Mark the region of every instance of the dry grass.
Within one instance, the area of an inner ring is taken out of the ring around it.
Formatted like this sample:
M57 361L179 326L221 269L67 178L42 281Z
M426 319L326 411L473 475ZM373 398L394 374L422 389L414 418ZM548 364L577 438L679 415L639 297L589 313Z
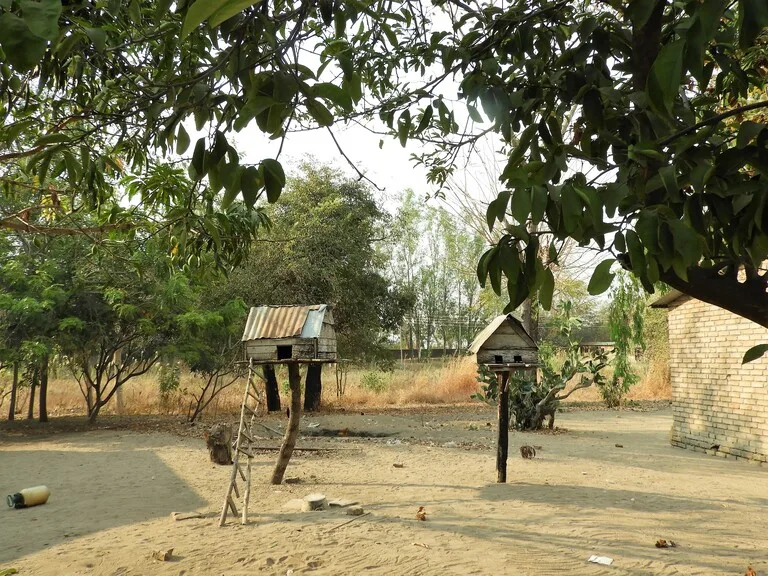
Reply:
M469 403L471 395L479 391L475 364L469 357L421 364L407 364L389 372L357 368L349 372L345 394L337 398L333 368L327 367L323 373L323 406L330 408L377 408ZM157 375L151 373L128 382L122 389L122 414L154 414L187 415L191 399L190 391L199 390L199 381L190 374L182 374L179 390L162 398L159 390ZM636 368L641 375L641 381L630 390L627 400L659 400L672 398L668 364L663 360L637 364ZM85 403L77 383L71 379L60 377L49 382L48 407L50 416L86 414ZM214 419L220 414L232 414L238 412L242 396L243 386L242 381L226 389L214 399L204 415L204 419ZM576 391L568 401L599 402L601 398L597 389L590 388ZM25 417L29 390L22 389L17 406L17 417ZM284 401L287 395L287 372L278 370L277 375ZM102 414L116 414L118 402L114 399L102 410ZM0 417L7 417L7 400L0 405Z

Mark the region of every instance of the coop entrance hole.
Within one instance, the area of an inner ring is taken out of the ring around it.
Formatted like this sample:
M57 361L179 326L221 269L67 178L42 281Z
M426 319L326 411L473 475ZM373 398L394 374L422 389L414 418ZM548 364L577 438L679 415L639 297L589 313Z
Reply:
M283 360L292 358L292 346L288 345L282 346L277 346L277 360Z

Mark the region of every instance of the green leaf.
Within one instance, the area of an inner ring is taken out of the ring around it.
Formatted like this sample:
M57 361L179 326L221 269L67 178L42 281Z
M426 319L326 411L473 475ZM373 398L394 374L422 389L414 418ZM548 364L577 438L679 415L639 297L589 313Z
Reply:
M263 0L230 0L226 2L208 18L208 23L211 28L213 28L232 17L238 14L247 8L253 5L260 4Z
M490 231L492 231L496 220L502 221L504 218L511 193L508 191L502 191L494 200L489 203L486 214L487 222Z
M261 188L263 187L264 183L261 173L256 167L251 166L246 168L242 173L240 185L244 201L249 208L254 206L259 196Z
M271 204L277 201L286 182L286 178L282 166L277 160L271 159L264 159L261 163L261 167L263 171L263 176L268 200Z
M483 123L484 121L481 115L475 106L471 104L467 104L467 107L470 118L475 122L479 123Z
M217 12L225 7L226 3L223 7L220 0L196 0L187 10L182 26L180 36L182 40L207 19Z
M669 196L674 199L678 197L679 193L679 187L676 173L676 169L674 165L668 165L659 169L659 175Z
M633 230L627 230L625 236L628 251L632 268L637 273L641 273L645 268L645 255L638 234Z
M309 113L319 125L324 127L333 125L334 120L334 116L323 104L316 100L312 99L308 99L306 102L306 106Z
M398 136L401 146L405 148L411 127L411 118L409 110L405 110L401 115L398 120Z
M190 138L183 124L179 124L178 135L177 133L176 152L178 154L184 154L188 148L190 144Z
M747 120L741 123L737 138L737 148L742 149L749 145L766 127L767 125Z
M603 105L600 94L597 90L594 89L589 91L584 95L583 104L584 115L589 123L593 126L600 128L603 126Z
M481 287L485 287L487 277L488 273L488 266L490 261L498 250L498 246L494 246L486 251L481 257L478 262L477 271L477 275L479 283Z
M70 140L70 136L60 132L49 134L41 136L36 142L34 146L40 146L65 142L67 142Z
M683 72L683 61L685 41L680 39L663 46L651 68L646 89L651 106L658 112L671 117L673 103L678 94Z
M555 282L554 276L551 269L547 267L544 272L544 277L539 292L539 302L544 310L550 310L551 308Z
M230 206L236 197L238 190L234 186L230 188L226 188L221 201L221 207L224 211Z
M201 180L205 174L203 170L205 155L205 138L201 137L196 143L192 158L191 167L194 173L192 176L195 180Z
M656 7L660 0L630 0L629 5L625 11L635 30L639 30L643 28L651 16L655 7Z
M615 275L610 271L615 259L608 259L599 263L595 269L588 285L588 293L591 295L598 295L606 291L610 286Z
M432 117L433 113L433 109L431 105L427 105L422 114L417 129L417 133L420 134L428 127Z
M742 49L746 49L752 46L757 38L768 25L768 3L764 0L739 0L738 18L739 40L739 44Z
M531 195L531 190L526 188L517 188L514 192L511 198L511 212L514 219L521 224L525 224L526 221L531 211L532 202Z
M768 351L768 344L761 344L753 347L746 351L743 357L742 364L748 363L758 359L765 355Z
M105 51L106 47L107 36L106 32L102 29L98 28L85 28L85 32L91 41L95 49L100 53Z
M53 41L57 39L59 33L58 22L62 7L62 0L20 0L19 4L21 8L24 21L27 25L32 33L39 37L49 41Z
M33 34L23 20L10 12L4 12L0 17L0 43L8 63L18 72L26 72L32 69L43 59L47 46L47 41Z

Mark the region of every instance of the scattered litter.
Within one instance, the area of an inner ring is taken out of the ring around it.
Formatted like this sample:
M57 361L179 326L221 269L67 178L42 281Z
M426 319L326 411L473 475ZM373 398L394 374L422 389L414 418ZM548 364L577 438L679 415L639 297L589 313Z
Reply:
M656 548L672 548L677 547L677 545L673 540L658 539L655 544Z
M458 444L456 442L450 441L443 444L443 447L450 448L454 448L458 447Z
M612 558L601 556L593 555L589 557L588 562L604 565L610 565L614 562Z
M411 544L414 546L417 546L422 547L426 549L430 549L430 546L424 543L415 542Z
M404 464L400 463L394 463L393 466L395 468L404 468Z
M392 440L387 440L386 443L388 445L398 445L402 444L402 441L398 439L390 439Z
M171 518L176 521L181 521L191 519L200 518L204 518L203 514L196 512L171 512Z
M168 561L172 556L174 548L171 548L164 551L162 550L154 551L152 554L152 558L159 561Z
M426 512L424 507L420 506L416 514L416 519L421 521L425 521L426 519Z
M749 568L748 566L746 573L745 571L745 576L757 576L757 573L753 570L751 566Z
M521 455L524 459L533 459L536 455L536 451L534 447L529 445L525 445L520 447L520 451Z
M307 426L309 428L318 428L320 425L320 423L308 423Z
M615 446L615 447L620 448L624 448L623 444L616 443Z

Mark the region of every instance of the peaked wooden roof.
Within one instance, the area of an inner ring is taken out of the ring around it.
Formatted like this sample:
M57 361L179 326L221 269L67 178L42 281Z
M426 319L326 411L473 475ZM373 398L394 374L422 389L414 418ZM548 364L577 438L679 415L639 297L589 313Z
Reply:
M469 352L475 354L480 350L485 342L506 322L510 324L518 335L525 341L528 347L538 349L537 345L525 329L521 321L511 314L497 316L480 332L469 347Z

